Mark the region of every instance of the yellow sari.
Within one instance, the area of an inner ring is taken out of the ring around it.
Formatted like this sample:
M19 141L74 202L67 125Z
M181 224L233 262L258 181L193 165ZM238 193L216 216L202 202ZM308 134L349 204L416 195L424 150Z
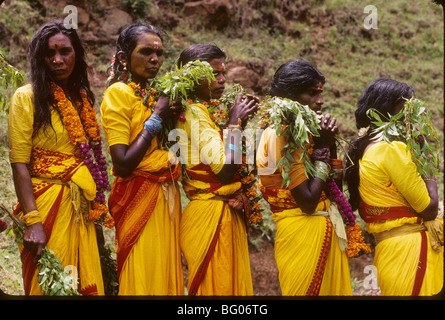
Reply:
M277 137L275 129L267 128L263 133L258 147L257 164L260 181L260 188L266 201L270 204L277 227L275 246L275 256L279 273L279 278L282 294L291 296L298 295L352 295L348 262L345 252L341 250L338 237L335 230L341 230L342 226L341 219L331 206L330 202L323 193L314 214L308 215L302 212L292 195L290 190L307 179L304 172L304 164L299 161L302 150L296 150L293 155L298 163L292 163L290 172L291 182L288 188L281 188L282 179L280 169L276 170L276 165L281 157L281 151L286 143L286 137Z
M185 112L185 122L178 121L177 128L185 131L188 138L179 141L182 153L186 160L186 170L188 178L183 181L184 190L191 201L183 211L180 229L180 238L181 248L187 261L189 273L188 291L190 295L253 295L253 290L250 269L246 226L243 217L232 209L222 198L231 196L241 188L241 182L236 182L225 185L221 185L215 175L221 170L224 164L224 146L221 136L221 130L213 123L205 106L201 104L193 104L196 116L189 110Z
M45 129L41 128L35 133L33 128L34 116L33 94L31 85L26 85L16 90L11 102L8 122L9 144L11 149L10 158L11 163L27 163L32 179L33 189L37 206L48 240L46 247L54 252L61 261L63 267L73 271L72 275L79 278L78 290L84 295L104 295L104 290L94 222L86 221L81 217L82 213L76 213L72 203L72 198L81 192L88 202L94 199L96 191L96 185L88 169L78 156L75 147L71 142L67 131L64 127L58 112L52 109L51 116L52 126ZM23 246L19 246L21 254L25 295L42 295L40 287L37 281L38 270L34 262L34 257ZM22 218L24 214L19 203L13 212Z
M422 211L428 206L430 199L424 182L418 173L405 144L401 142L392 142L391 144L381 141L371 146L360 161L360 181L359 190L362 201L360 214L367 223L368 232L375 234L376 238L388 231L394 232L403 228L420 226L424 224L423 220L414 213ZM443 247L438 251L434 250L431 245L429 232L417 231L393 236L379 242L376 247L374 261L377 271L377 280L383 295L435 295L443 288ZM443 227L443 220L437 219Z
M119 295L184 295L184 288L181 256L179 244L179 223L181 216L180 192L176 182L180 177L180 166L169 163L171 159L168 152L160 149L156 136L143 158L135 170L129 177L123 178L117 176L113 184L109 199L109 209L116 222L116 240L117 262L119 281ZM110 146L117 144L130 145L142 130L144 122L151 114L151 109L142 104L142 98L135 95L133 89L122 83L115 83L106 90L101 107L101 119L106 137ZM155 102L151 98L150 103Z

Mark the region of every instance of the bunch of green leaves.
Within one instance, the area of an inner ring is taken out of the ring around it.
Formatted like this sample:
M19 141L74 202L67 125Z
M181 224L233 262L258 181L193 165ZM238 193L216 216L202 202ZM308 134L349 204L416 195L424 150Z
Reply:
M65 272L59 259L55 256L54 252L46 248L44 248L38 261L37 264L39 270L37 280L41 288L41 290L44 295L55 296L78 296L81 294L72 287L73 281L77 281L77 280ZM23 236L27 226L18 218L9 212L9 211L4 205L0 205L0 208L10 217L13 222L13 227L16 242L19 244L23 244Z
M224 93L219 100L218 100L221 106L227 110L227 113L229 113L230 109L233 105L238 94L245 94L245 91L243 87L239 84L234 84L233 86L224 92Z
M224 93L220 99L218 99L219 105L210 105L208 108L209 114L215 114L219 115L220 120L216 123L219 127L223 128L227 126L228 121L230 114L230 108L234 105L236 98L238 94L246 94L242 86L238 84L234 84L234 85L228 88ZM224 115L224 117L221 116Z
M315 170L308 153L308 147L311 142L311 137L318 137L320 128L319 124L319 120L316 113L307 106L285 98L273 97L267 96L264 101L260 104L260 113L263 119L261 121L266 122L276 130L277 136L288 136L289 138L282 151L282 156L277 164L277 168L282 167L281 171L283 180L282 185L287 187L290 182L289 174L291 167L291 162L296 162L292 154L296 150L301 148L302 152L299 160L304 162L306 176L313 176Z
M53 251L49 250L48 248L44 248L38 263L39 272L38 273L37 279L43 294L49 296L80 296L80 294L74 287L72 282L77 281L77 279L66 273L59 259L55 256Z
M10 94L18 87L24 84L24 78L22 73L17 69L8 63L4 56L0 51L0 80L1 84L0 91L0 109L4 111L8 111L8 102Z
M181 104L186 108L190 108L191 106L189 98L195 89L195 86L202 81L207 81L210 87L210 82L215 80L213 69L208 62L196 60L189 62L180 68L176 66L174 70L167 73L162 77L155 79L152 83L152 87L158 92L170 97L170 103L174 100L181 100ZM171 118L166 120L163 126L163 133L160 139L161 148L168 150L175 142L169 141L167 138L170 131L176 127L176 119ZM197 116L191 108L193 114L196 118ZM148 95L144 98L148 100Z
M188 107L189 103L188 98L194 90L196 85L202 81L207 80L210 86L211 81L215 81L215 77L212 68L208 62L197 60L188 62L188 63L180 68L176 66L174 70L167 73L162 77L154 80L152 86L155 90L165 95L170 97L170 101L181 99L182 104Z
M411 98L405 102L405 105L399 113L395 115L388 114L384 115L376 109L371 109L367 111L368 117L375 121L370 122L374 125L370 133L374 137L370 138L375 141L383 140L389 143L392 141L401 141L406 143L406 150L411 152L413 162L416 164L418 173L423 176L429 176L438 175L438 161L437 146L439 143L437 134L431 123L431 113L425 106L424 102L416 98Z

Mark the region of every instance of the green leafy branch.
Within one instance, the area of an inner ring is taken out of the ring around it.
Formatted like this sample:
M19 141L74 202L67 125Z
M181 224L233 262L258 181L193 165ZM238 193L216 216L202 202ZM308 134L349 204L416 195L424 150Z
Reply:
M4 56L0 51L0 80L1 84L0 95L0 109L4 111L8 111L8 100L11 93L18 87L24 84L24 77L22 73L17 69L8 63Z
M170 96L170 101L180 99L185 106L190 106L188 99L194 90L197 83L207 80L210 86L210 81L215 81L215 77L212 68L208 62L202 62L198 60L188 62L188 63L180 68L176 66L175 70L166 73L163 77L155 79L152 84L152 87L157 91L167 96Z
M282 151L283 155L277 164L277 168L282 167L281 173L283 178L282 186L288 186L290 182L289 174L291 167L291 162L296 162L292 154L296 150L301 148L302 150L300 161L303 160L305 167L306 176L313 176L315 169L310 159L307 149L311 142L311 137L318 137L320 128L317 114L307 106L285 98L273 97L267 96L264 101L260 104L260 121L259 126L264 127L270 125L276 130L277 136L288 136L289 138Z
M416 98L411 98L405 102L404 108L398 114L394 115L389 114L385 115L375 109L368 110L367 115L374 121L370 122L375 126L371 129L372 140L377 141L383 140L389 143L392 141L401 141L406 143L406 150L411 153L413 162L416 164L418 173L423 176L439 175L438 168L439 160L436 145L439 145L437 133L431 124L431 113L425 106L424 102Z
M78 280L65 272L59 259L55 256L53 251L49 250L48 248L44 248L37 264L39 270L37 280L41 288L42 294L49 296L80 296L81 294L72 287L73 282ZM0 208L10 217L13 222L13 228L17 243L23 244L23 237L27 226L18 218L9 212L9 211L4 205L0 204Z
M191 61L180 68L176 66L174 70L167 73L163 76L154 80L151 85L156 91L170 97L170 102L181 99L181 103L186 109L190 108L194 116L198 117L191 106L189 98L195 89L195 86L202 81L207 80L209 85L215 78L213 71L213 69L208 62L195 61ZM176 119L171 118L165 121L163 128L163 133L160 144L163 149L168 149L175 143L167 140L167 138L170 131L176 127ZM148 95L143 99L148 99Z

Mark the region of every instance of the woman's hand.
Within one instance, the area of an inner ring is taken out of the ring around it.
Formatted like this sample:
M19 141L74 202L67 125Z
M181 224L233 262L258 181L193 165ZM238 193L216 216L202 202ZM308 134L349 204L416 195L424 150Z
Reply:
M238 120L239 118L243 127L245 125L250 115L254 114L258 108L259 99L256 97L251 95L247 95L243 96L241 93L237 95L234 105L231 108L229 114L229 124L236 125L238 124Z
M337 120L328 113L323 115L321 119L320 125L321 129L319 130L320 136L314 139L316 147L330 147L335 146L335 136L338 131ZM319 114L321 113L316 112Z
M164 120L171 116L172 114L173 109L170 108L170 97L161 94L154 108L153 113L158 115L159 116Z
M45 231L41 222L37 222L27 227L24 234L23 240L23 244L26 249L32 254L39 258L47 242L46 235Z

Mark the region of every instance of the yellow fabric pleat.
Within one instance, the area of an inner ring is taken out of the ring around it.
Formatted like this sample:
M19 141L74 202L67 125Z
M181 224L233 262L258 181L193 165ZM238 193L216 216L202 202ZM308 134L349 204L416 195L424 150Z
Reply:
M410 296L412 292L419 259L421 240L421 236L419 232L391 238L383 241L378 244L375 251L374 264L377 270L377 279L382 295L395 296ZM428 243L427 268L419 295L424 296L434 295L440 292L443 286L443 247L440 253L433 250L428 239Z
M402 206L413 208L416 212L420 212L428 206L430 199L424 182L418 173L410 153L406 151L406 145L402 142L395 141L390 144L383 141L370 146L360 161L360 184L359 189L361 198L368 204L381 207ZM374 264L377 270L377 279L382 295L395 296L404 296L412 294L416 272L418 267L421 243L421 237L420 232L390 238L379 242L375 249ZM443 246L440 252L433 251L428 237L427 246L427 261L426 270L419 295L436 295L443 287ZM423 223L419 217L403 217L405 218L383 220L366 224L369 233L378 233L390 230L408 224L414 224ZM439 220L443 225L443 220Z
M180 238L181 248L187 261L189 273L188 289L209 247L215 233L221 213L223 214L221 230L215 250L204 278L198 290L196 295L253 295L253 290L250 269L250 264L248 252L247 238L244 221L240 215L231 210L229 206L222 201L212 200L192 200L183 211L180 229Z
M184 285L181 256L179 246L179 235L180 205L179 190L177 190L175 207L176 211L173 219L170 218L168 206L162 191L158 193L156 206L138 240L134 245L123 266L119 280L120 282L119 295L184 295Z
M71 195L68 187L60 185L54 185L38 198L36 202L43 221L47 218L47 214L54 202L61 189L64 188L62 199L60 204L60 208L55 219L52 234L46 246L49 249L55 252L55 254L60 260L64 268L69 268L73 267L77 270L79 279L79 288L84 289L88 288L92 285L97 285L97 295L104 295L104 290L95 227L93 222L84 223L76 219L71 203ZM37 279L38 270L36 270L31 286L30 295L42 295Z
M309 287L314 276L323 245L326 229L326 220L329 217L302 215L301 209L289 209L272 215L277 224L277 231L275 245L275 257L279 273L279 278L282 294L291 296L298 295L306 295ZM332 238L319 295L352 295L348 262L346 254L340 250L337 237L334 231L332 231Z

